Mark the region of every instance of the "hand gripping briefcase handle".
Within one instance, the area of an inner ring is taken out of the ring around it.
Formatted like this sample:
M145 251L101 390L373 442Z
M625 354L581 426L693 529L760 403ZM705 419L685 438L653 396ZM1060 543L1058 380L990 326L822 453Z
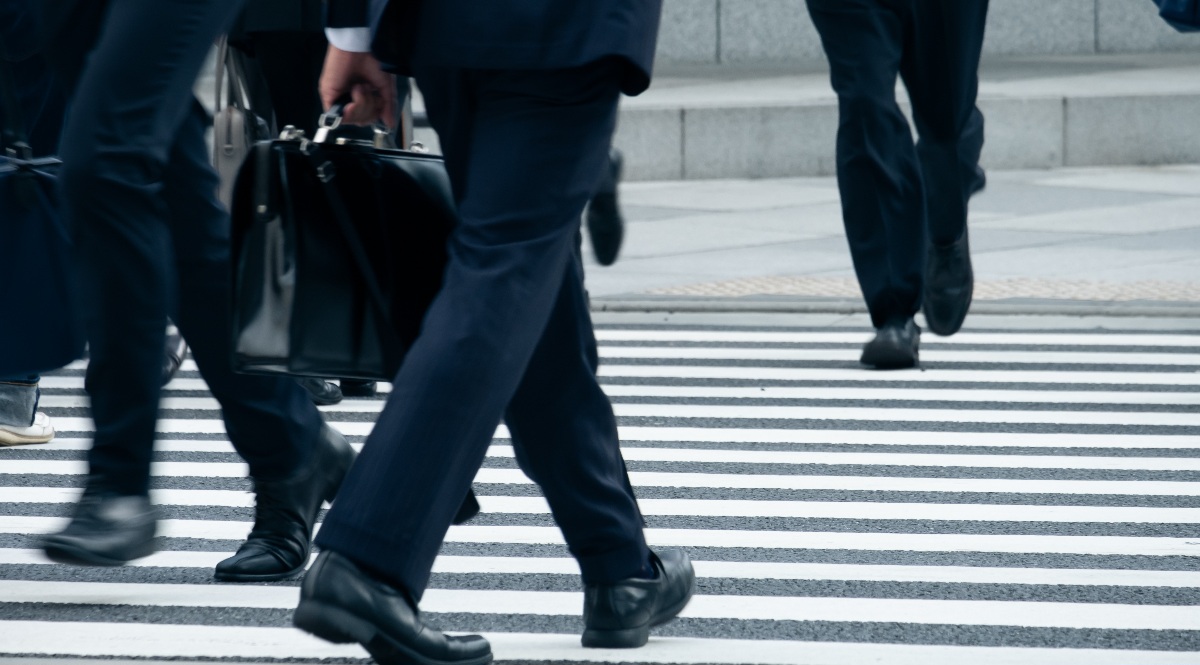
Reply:
M440 286L446 260L446 239L456 220L448 179L440 157L376 146L372 143L333 135L338 123L336 109L322 118L318 142L290 129L276 141L258 143L238 174L233 196L234 330L234 364L237 371L345 378L391 380L419 330L421 319Z

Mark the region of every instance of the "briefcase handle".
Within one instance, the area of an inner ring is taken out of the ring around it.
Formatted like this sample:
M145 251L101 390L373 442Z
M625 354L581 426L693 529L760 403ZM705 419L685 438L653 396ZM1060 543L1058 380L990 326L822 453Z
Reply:
M315 133L312 142L316 144L323 144L329 142L331 133L341 127L343 118L343 111L350 102L350 97L344 94L326 111L319 116ZM389 130L378 122L370 126L374 134L371 141L358 141L341 138L336 139L337 144L354 143L369 145L377 149L399 149Z

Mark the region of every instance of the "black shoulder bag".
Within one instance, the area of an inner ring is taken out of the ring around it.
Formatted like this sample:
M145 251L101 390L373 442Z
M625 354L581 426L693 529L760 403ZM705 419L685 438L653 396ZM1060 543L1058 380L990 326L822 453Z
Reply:
M0 326L0 378L28 375L61 367L80 357L84 352L85 334L77 316L73 265L69 232L59 210L56 174L60 163L55 157L34 158L28 142L19 102L8 63L0 55L0 307L13 315Z

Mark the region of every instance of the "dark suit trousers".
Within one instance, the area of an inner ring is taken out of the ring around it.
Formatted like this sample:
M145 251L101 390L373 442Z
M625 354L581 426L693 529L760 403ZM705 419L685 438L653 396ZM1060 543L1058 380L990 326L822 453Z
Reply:
M983 118L976 106L978 71L988 0L808 0L808 7L830 63L832 84L839 98L839 128L837 140L837 171L846 230L857 275L875 327L897 317L911 317L921 306L924 260L928 243L949 244L965 233L968 197L981 183L978 162L983 142ZM903 79L910 98L919 141L914 147L908 123L894 98L897 74Z
M621 68L608 60L575 69L551 71L473 71L434 69L416 71L433 127L439 132L461 217L449 242L450 256L443 287L426 316L421 334L404 361L384 410L318 535L318 544L346 555L420 597L445 534L482 461L502 416L510 429L519 465L541 488L587 583L609 582L636 575L648 561L641 516L626 474L611 406L595 379L596 345L574 247L580 214L605 166L615 119Z
M0 54L9 61L6 65L10 74L19 106L19 116L35 156L56 154L63 123L65 101L54 81L44 58L39 53L40 13L34 4L39 0L0 0Z
M297 127L311 137L315 134L318 119L324 110L318 92L318 84L328 44L322 32L284 31L248 32L239 43L248 47L248 54L243 57L251 83L250 88L251 108L269 122L273 119L276 133L289 125Z
M125 494L146 493L160 393L165 321L170 313L190 344L196 363L221 406L230 440L258 478L283 477L308 458L322 418L294 381L236 375L231 372L229 217L216 198L217 179L211 167L204 137L208 118L190 90L210 47L241 3L236 0L211 0L182 3L156 0L112 0L106 4L87 0L88 10L99 10L99 22L61 25L50 46L66 80L76 83L63 139L61 185L65 210L72 227L90 358L86 380L96 426L95 442L88 459L97 482Z

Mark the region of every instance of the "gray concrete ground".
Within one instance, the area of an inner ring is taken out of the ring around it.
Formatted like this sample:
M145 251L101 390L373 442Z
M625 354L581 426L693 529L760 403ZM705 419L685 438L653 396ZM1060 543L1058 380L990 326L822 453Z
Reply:
M1200 295L1200 166L1161 166L990 172L988 188L972 200L970 226L979 306L1009 304L1007 311L1035 311L1088 304L1144 313L1151 307L1179 314L1196 314ZM618 262L609 268L598 266L585 246L588 288L598 307L657 300L722 302L773 303L773 309L852 311L862 305L841 223L839 198L834 177L785 179L643 182L623 184L620 197L628 220L626 241Z

